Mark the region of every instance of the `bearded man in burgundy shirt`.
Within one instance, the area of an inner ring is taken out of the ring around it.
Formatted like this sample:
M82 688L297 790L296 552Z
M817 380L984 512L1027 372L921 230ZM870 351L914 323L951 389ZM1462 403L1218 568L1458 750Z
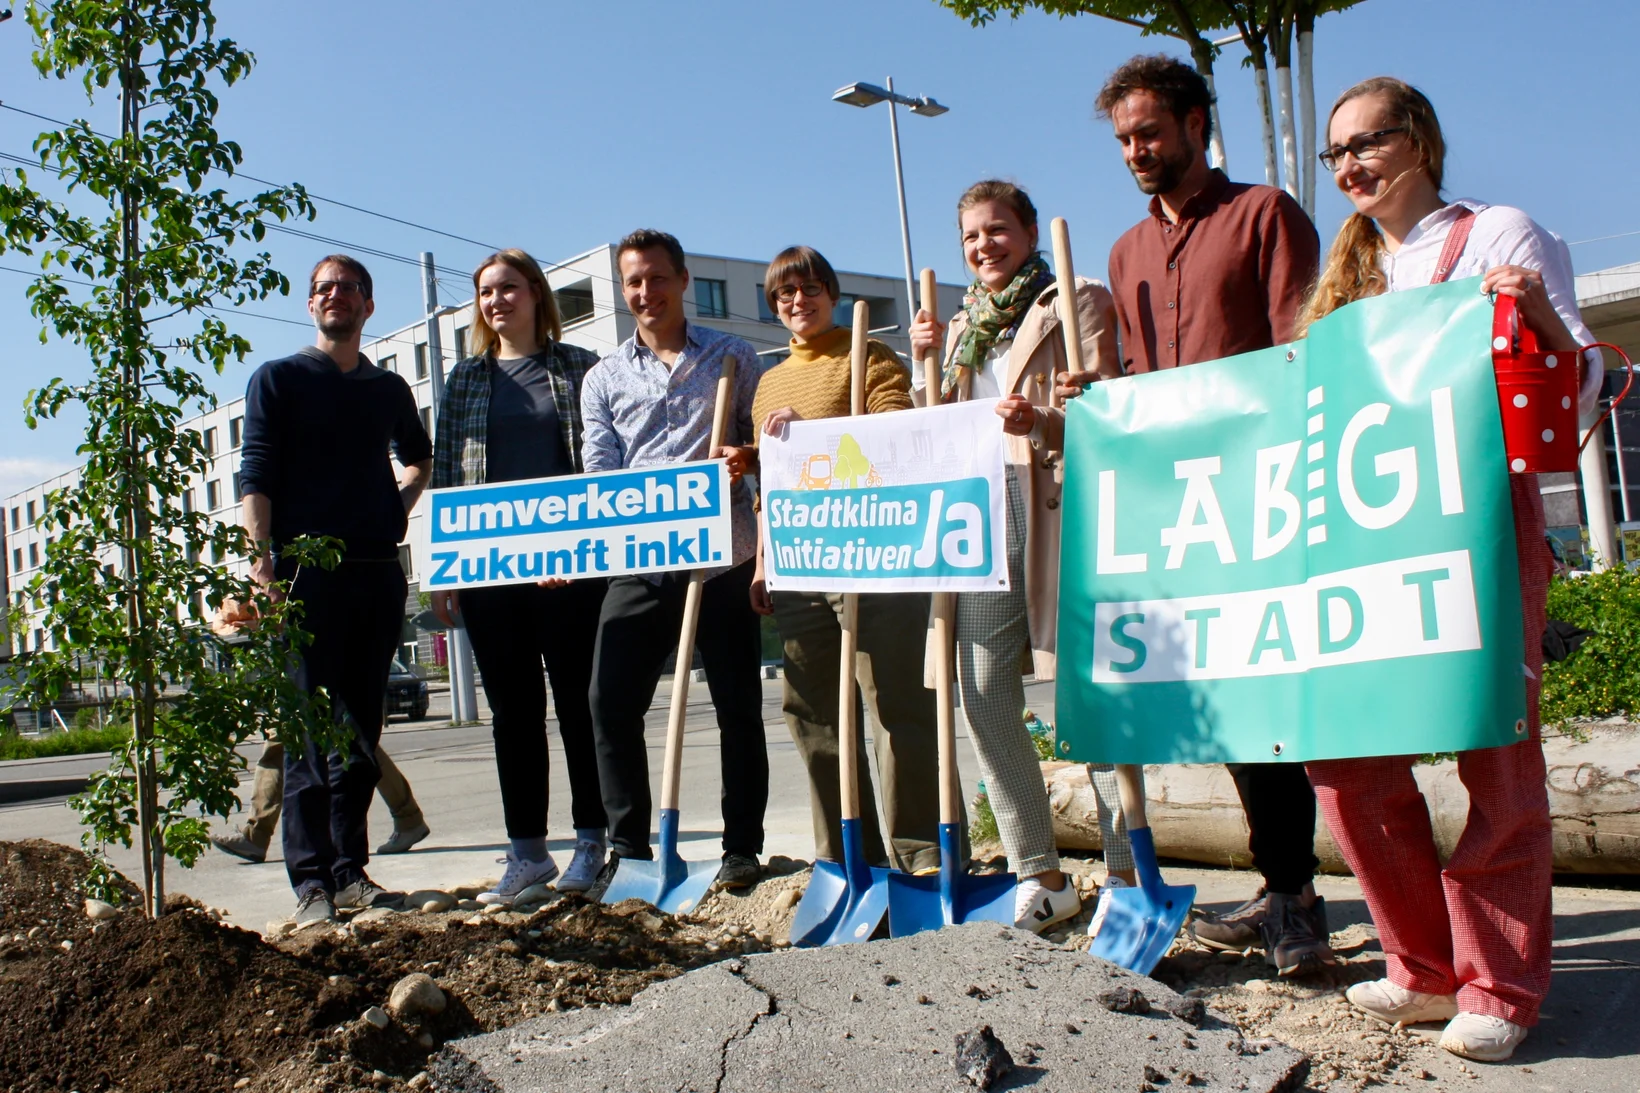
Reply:
M1131 374L1183 366L1270 347L1293 339L1296 316L1316 275L1319 251L1316 229L1298 204L1283 191L1266 186L1233 183L1207 161L1213 94L1197 71L1172 57L1137 56L1111 75L1097 98L1098 112L1111 121L1125 160L1142 192L1151 196L1148 215L1116 241L1109 262L1125 371ZM1332 963L1323 903L1313 888L1316 800L1301 763L1231 765L1250 829L1250 849L1265 886L1235 911L1196 921L1190 929L1197 940L1214 948L1238 950L1263 944L1270 963L1286 976ZM1068 395L1080 389L1074 381L1061 390Z

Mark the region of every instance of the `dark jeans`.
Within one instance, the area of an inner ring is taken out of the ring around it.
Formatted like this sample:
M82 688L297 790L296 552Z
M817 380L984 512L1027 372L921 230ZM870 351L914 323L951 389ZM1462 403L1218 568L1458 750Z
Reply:
M293 889L316 882L332 893L362 877L368 858L367 813L380 774L374 755L383 725L385 689L392 659L402 634L407 582L396 556L386 561L344 561L331 571L306 566L296 573L289 595L302 606L302 629L313 637L300 659L296 681L306 691L326 689L336 718L350 717L355 727L346 763L341 753L321 754L312 742L286 747L282 839L287 872Z
M547 703L543 667L550 681L570 785L573 824L577 829L606 827L588 696L599 615L608 582L589 578L554 590L526 584L464 590L460 594L460 607L493 717L492 731L507 834L512 839L538 838L547 835L548 785Z
M1313 880L1319 862L1313 851L1316 820L1316 798L1303 765L1294 763L1229 764L1250 830L1249 845L1255 867L1263 875L1267 891L1295 896Z
M613 577L603 604L596 647L591 701L603 800L610 824L612 849L624 857L649 859L651 800L644 724L664 665L678 641L689 574L665 574L657 585L639 577ZM751 610L748 592L754 564L750 560L705 582L696 640L719 725L724 853L761 854L769 786L768 758L762 715L760 618ZM690 671L690 665L679 664L677 672Z

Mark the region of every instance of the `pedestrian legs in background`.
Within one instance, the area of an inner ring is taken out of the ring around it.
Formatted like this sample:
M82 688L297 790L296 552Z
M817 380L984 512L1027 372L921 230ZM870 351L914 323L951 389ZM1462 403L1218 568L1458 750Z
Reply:
M546 848L548 805L547 680L551 688L570 781L577 850L571 887L585 891L602 866L607 824L598 782L589 691L599 615L607 584L594 578L551 589L530 584L463 590L458 601L492 714L492 735L509 848L504 878L496 888L478 897L484 902L509 903L521 890L556 879L560 871Z
M265 744L255 767L250 814L240 829L230 833L213 835L210 840L218 849L249 861L260 863L264 861L282 810L284 786L284 745L270 740ZM404 853L429 836L430 830L406 777L379 745L374 753L380 772L377 791L389 809L394 823L393 835L376 850L378 854Z
M857 691L871 715L877 766L881 778L882 822L868 762L858 763L860 830L865 858L873 866L890 866L909 872L939 869L939 806L935 696L922 682L929 596L919 593L883 593L859 597L859 649L856 668ZM842 595L775 592L773 599L785 655L783 707L789 729L808 774L817 858L842 861L838 720ZM856 717L859 755L865 756L864 717ZM885 847L882 830L885 822L890 836Z

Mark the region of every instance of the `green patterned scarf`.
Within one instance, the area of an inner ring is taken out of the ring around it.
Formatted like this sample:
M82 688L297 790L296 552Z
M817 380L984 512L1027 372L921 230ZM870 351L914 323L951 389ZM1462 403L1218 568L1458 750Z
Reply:
M1027 309L1054 279L1053 275L1041 253L1036 251L1022 266L1008 285L994 294L976 279L963 297L967 324L942 375L942 401L957 387L962 367L983 371L987 355L994 345L1019 323Z

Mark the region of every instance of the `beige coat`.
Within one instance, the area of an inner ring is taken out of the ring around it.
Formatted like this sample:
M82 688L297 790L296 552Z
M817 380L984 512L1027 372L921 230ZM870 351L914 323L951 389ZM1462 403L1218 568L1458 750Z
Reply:
M1025 578L1031 650L1030 666L1038 680L1054 679L1055 665L1064 411L1050 408L1055 376L1068 368L1058 309L1058 287L1054 284L1042 292L1021 321L1007 358L1006 374L998 378L1002 394L1022 394L1037 408L1042 427L1030 438L1008 436L1010 461L1019 467L1026 511ZM1098 281L1078 277L1077 297L1085 369L1110 379L1121 375L1114 305L1110 292ZM966 312L958 312L946 329L945 360L949 358L966 324ZM972 373L966 371L949 401L967 401ZM931 665L926 675L932 686Z

